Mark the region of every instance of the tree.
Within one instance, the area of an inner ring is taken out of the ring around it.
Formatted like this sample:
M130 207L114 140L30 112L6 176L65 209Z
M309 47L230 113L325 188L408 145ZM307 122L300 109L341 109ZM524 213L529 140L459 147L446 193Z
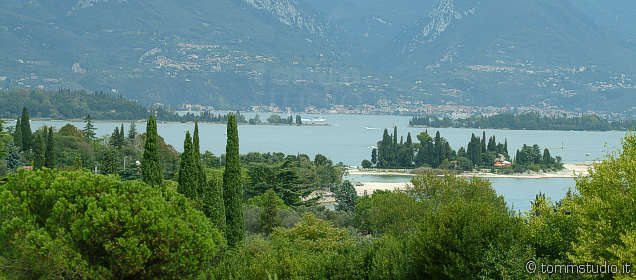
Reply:
M129 128L128 139L132 141L136 138L137 133L136 128L135 121L131 121L130 127Z
M45 165L46 167L51 169L56 167L56 159L54 134L53 127L49 127L46 144L45 157Z
M226 215L226 237L229 245L233 247L239 242L244 239L245 231L245 227L242 210L242 198L243 186L241 180L241 172L239 152L239 138L235 114L228 114L227 131L226 157L225 170L223 176L223 185L224 191L223 195Z
M35 139L33 142L33 169L40 169L44 166L45 162L45 151L46 149L44 141L42 137L41 133L36 133Z
M206 176L202 167L201 158L199 134L198 120L199 119L195 120L195 125L193 137L193 150L192 150L194 162L195 163L197 180L197 191L200 195L203 191L203 188L205 188L207 184L206 181Z
M6 148L6 151L7 155L5 160L7 165L7 169L10 171L14 171L19 167L23 166L23 163L19 155L19 148L13 144L9 143Z
M110 138L109 143L110 145L114 147L121 148L121 147L123 143L120 142L120 131L118 127L115 127L115 128Z
M118 162L117 153L115 149L113 148L108 148L104 155L104 158L102 166L102 173L105 174L117 174L118 172L118 167L117 169Z
M275 192L271 189L266 191L263 197L263 209L259 218L261 225L261 229L268 234L272 232L276 227L280 226L281 223L278 217L278 207L277 203L279 199Z
M126 136L125 135L124 126L122 122L121 125L119 132L120 132L120 134L118 140L119 145L120 143L120 147L124 145L125 143Z
M371 159L371 163L374 165L378 164L377 163L377 148L373 148L372 150Z
M122 181L113 176L94 175L87 171L64 172L48 170L31 172L22 171L8 176L7 183L0 185L1 206L0 217L10 217L10 221L3 218L0 227L3 236L0 240L0 266L2 270L0 278L17 279L50 279L61 278L84 279L159 279L195 278L211 263L221 247L222 239L218 232L202 213L194 209L188 199L168 188L154 188L139 181Z
M544 165L551 165L553 162L553 158L552 158L548 149L549 148L545 148L543 153L543 157L542 162Z
M364 159L361 163L361 167L366 169L374 167L373 166L373 165L371 161Z
M143 155L142 160L142 175L143 181L152 186L158 186L162 184L163 177L162 172L162 165L159 153L158 141L157 126L156 121L152 115L150 115L147 124Z
M26 107L23 107L20 124L21 125L22 141L22 149L23 151L27 151L32 148L32 144L33 138L31 129L30 124L29 115Z
M222 170L215 170L210 179L206 181L206 187L205 185L201 196L203 211L216 227L223 236L226 232L226 218L224 201L223 196L223 191Z
M23 151L24 150L22 147L23 144L22 139L22 131L21 118L18 118L16 122L16 126L15 128L13 141L16 146L18 147L19 151Z
M180 166L178 176L178 192L193 200L199 198L198 183L198 172L194 158L191 136L189 130L186 134L184 142L184 150L181 155Z
M296 124L298 125L302 125L302 123L303 125L302 120L300 115L296 115Z
M333 190L331 191L334 193L337 204L336 206L336 210L345 211L353 211L355 208L356 201L358 197L355 189L353 185L349 180L345 180L342 184Z
M636 221L636 209L634 202L636 195L636 178L635 174L636 158L636 135L630 132L622 141L622 151L618 154L608 155L603 162L595 163L593 168L589 168L589 176L576 178L576 194L573 199L573 215L578 226L576 239L573 245L573 251L570 255L570 260L575 263L587 263L603 265L605 261L609 265L633 264L636 259L636 232L634 228Z
M89 113L85 119L84 118L85 125L83 131L85 137L90 140L95 139L96 131L95 133L95 128L92 122L92 119Z

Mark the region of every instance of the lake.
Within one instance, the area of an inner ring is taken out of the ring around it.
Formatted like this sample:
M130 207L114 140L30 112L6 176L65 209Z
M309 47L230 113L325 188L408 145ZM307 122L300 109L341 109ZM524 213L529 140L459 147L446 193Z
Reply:
M392 126L397 126L399 135L406 137L407 132L412 133L413 140L417 141L415 136L427 129L407 127L410 117L405 116L375 115L315 115L301 114L305 118L324 118L330 126L284 126L262 125L257 126L239 125L240 149L241 153L254 152L282 152L288 154L304 153L313 156L320 153L337 162L342 162L348 165L359 165L362 160L370 158L371 148L381 139L384 128L389 128L392 134ZM576 131L549 131L446 128L436 129L432 128L427 130L433 136L438 129L455 150L469 142L472 132L479 136L485 131L487 136L495 135L498 141L508 140L509 153L513 154L524 144L537 144L542 147L548 147L553 156L561 156L564 162L582 162L602 159L607 152L615 151L620 145L620 139L625 136L625 132L618 131L600 132ZM491 179L498 193L504 195L507 201L517 209L525 210L529 207L529 203L540 190L556 200L561 199L569 187L573 185L573 179L498 179ZM218 155L225 152L225 124L200 124L201 151L208 150ZM194 129L193 123L158 123L158 132L166 141L178 150L182 150L185 131ZM101 136L111 134L114 128L121 124L113 122L96 122L97 134ZM65 125L68 121L32 121L31 127L35 129L44 125L59 127ZM145 130L145 123L136 123L137 129L140 133ZM81 128L85 124L75 121L74 125ZM260 114L261 119L266 119L269 114ZM127 132L130 123L124 123ZM247 113L248 119L256 114Z
M510 208L521 211L526 211L530 209L532 201L538 193L542 193L556 201L562 199L570 188L574 189L575 181L570 178L555 178L533 179L499 178L489 178L493 187L499 195L502 195ZM409 182L412 176L389 176L367 175L349 175L344 178L351 181L366 182L403 183Z

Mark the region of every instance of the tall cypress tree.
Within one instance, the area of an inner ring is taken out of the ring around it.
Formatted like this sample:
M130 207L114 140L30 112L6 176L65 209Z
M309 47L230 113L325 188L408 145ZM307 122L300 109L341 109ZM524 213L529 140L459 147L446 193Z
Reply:
M200 144L199 135L198 120L195 120L195 125L193 139L193 147L192 154L193 152L194 161L196 169L197 181L197 191L201 194L206 186L206 176L201 163L200 154Z
M22 133L21 118L18 118L16 122L16 126L14 134L14 140L13 138L14 144L19 148L17 149L21 151L23 150L22 147L23 144L22 139Z
M107 150L104 155L104 159L102 165L102 173L105 174L116 174L117 172L117 153L115 149L110 147Z
M45 148L44 141L41 134L37 132L33 143L33 169L40 169L44 166L45 162Z
M128 139L132 141L135 139L137 134L135 122L133 121L132 120L129 129Z
M146 134L141 168L143 181L150 185L158 186L162 184L163 175L162 174L163 171L158 148L158 143L157 126L156 121L151 114L147 122Z
M30 126L29 116L26 107L23 107L21 119L20 125L21 123L22 143L22 149L23 151L27 151L32 148L32 141L33 141L32 137L32 132Z
M125 142L125 135L124 126L122 122L121 124L120 130L120 134L118 140L118 141L120 144L120 146L123 146Z
M236 122L236 118L234 114L228 114L227 133L226 156L225 168L223 176L224 201L226 214L226 237L229 245L234 246L244 238L245 232L245 226L242 211L242 194L243 188L241 180L239 152L239 142L238 131Z
M198 189L198 173L194 159L192 139L191 138L189 130L186 134L184 142L184 150L181 156L180 161L180 165L178 177L178 192L183 194L190 199L197 199L199 194Z
M49 127L46 143L45 160L45 166L50 169L55 168L56 164L55 150L54 147L55 144L54 137L53 127Z

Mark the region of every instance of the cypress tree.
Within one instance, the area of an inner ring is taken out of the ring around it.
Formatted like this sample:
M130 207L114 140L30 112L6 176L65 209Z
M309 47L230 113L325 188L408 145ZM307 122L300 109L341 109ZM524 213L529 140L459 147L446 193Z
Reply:
M49 127L46 144L45 159L45 166L50 169L55 168L56 164L55 150L54 147L55 144L54 139L53 127Z
M229 245L234 246L244 238L245 232L245 226L242 211L242 196L243 188L241 180L239 152L239 140L235 114L228 114L226 155L225 170L223 176L224 201L226 214L226 237Z
M484 153L487 151L486 140L485 130L484 132L483 130L483 134L481 140L481 152Z
M193 149L192 151L196 170L197 182L197 191L200 195L206 186L206 176L201 163L200 154L200 146L199 133L198 120L195 120L195 125L193 139Z
M33 144L33 169L40 169L44 166L45 160L45 147L44 142L40 133L36 133L36 135Z
M377 148L373 148L372 150L371 157L371 161L375 166L377 163Z
M21 151L23 151L22 144L23 146L22 137L22 133L21 120L22 119L18 118L16 124L16 126L14 134L14 140L13 138L14 143L18 148Z
M23 107L22 115L20 125L21 123L22 143L22 149L23 151L27 151L32 148L32 143L33 139L32 138L32 132L30 126L29 116L26 107Z
M198 189L198 174L195 163L192 144L192 141L189 130L186 134L184 142L184 150L182 154L181 153L180 166L178 176L178 192L183 194L190 199L197 199L199 194Z
M120 134L118 138L118 142L121 148L124 145L125 141L125 135L124 126L122 122L121 124L120 130Z
M226 215L224 202L223 195L223 186L221 180L209 180L204 188L202 195L202 201L203 211L210 219L216 226L220 233L224 235L226 234Z
M144 146L144 150L142 160L142 166L141 168L143 181L150 185L158 186L162 184L163 175L162 174L162 164L159 156L158 143L157 126L156 121L151 114L147 122L146 134Z
M135 122L133 121L132 120L130 126L129 130L128 139L132 141L135 139L137 134Z

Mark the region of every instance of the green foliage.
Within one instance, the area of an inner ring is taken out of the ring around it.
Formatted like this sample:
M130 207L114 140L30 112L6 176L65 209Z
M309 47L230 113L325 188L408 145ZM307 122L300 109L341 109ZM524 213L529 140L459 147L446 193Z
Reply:
M226 231L226 218L223 194L223 179L222 170L216 170L206 178L206 184L203 189L201 197L203 211L221 233L221 234L225 235Z
M411 233L414 229L413 225L422 219L422 207L413 197L403 192L376 191L371 195L358 198L355 207L355 222L357 228L375 234L380 234L389 233L396 236L401 236Z
M414 116L410 122L410 125L425 125L431 127L481 128L484 129L501 129L534 130L597 131L620 130L627 130L632 129L636 126L636 121L632 120L622 120L611 122L596 115L586 115L574 117L564 116L558 116L552 117L546 116L542 116L538 113L528 113L517 115L506 113L485 117L480 115L462 119L439 118L432 116Z
M20 131L22 135L21 134L22 146L21 144L22 151L27 151L32 148L32 144L33 140L32 131L30 127L30 124L29 115L26 107L23 107L21 116L20 125L21 126Z
M267 122L274 124L294 124L294 119L291 115L286 118L281 118L281 116L276 114L272 114L271 116L267 118ZM297 119L298 121L298 117L297 115Z
M280 226L281 223L278 217L278 204L280 199L273 190L269 190L262 196L263 208L260 217L261 229L266 233L271 233L276 227Z
M33 169L40 169L44 167L45 161L45 152L46 148L45 143L42 137L42 133L36 133L32 145L32 153L33 165Z
M119 170L118 165L118 157L117 152L114 148L109 148L106 152L104 156L104 158L102 166L102 170L101 170L103 174L117 174Z
M54 134L53 127L49 127L49 129L47 135L46 143L45 158L45 162L44 166L50 169L55 168L56 166L56 157L55 142L55 138Z
M128 140L133 141L134 141L137 135L137 133L135 121L131 121L129 128L128 136Z
M144 149L142 162L142 175L143 181L150 185L156 186L160 185L163 179L162 170L162 165L159 153L157 127L156 121L151 114L147 122L147 126L145 136Z
M199 179L198 172L194 158L195 156L193 151L192 141L189 130L186 134L184 142L184 151L181 155L180 166L178 176L178 192L182 194L191 199L195 199L200 196L198 184L199 184Z
M505 252L510 249L513 244L520 236L521 222L512 215L501 196L497 196L488 181L475 178L470 180L457 178L451 175L440 177L430 175L416 178L412 181L414 187L409 193L421 201L424 207L423 221L418 228L413 240L409 245L409 252L412 256L413 266L412 272L414 276L437 279L467 279L479 274L485 269L491 269L483 263L484 253L492 250Z
M578 229L572 252L569 256L571 260L577 263L588 263L603 264L604 260L609 264L619 264L631 263L635 260L636 244L634 240L634 225L636 225L636 186L636 135L630 133L623 139L622 152L617 155L610 155L602 162L594 164L588 176L576 179L576 194L573 199L572 211Z
M90 114L88 114L84 120L85 124L83 131L85 137L90 140L95 139L96 134L95 129L95 128L92 122L92 118Z
M230 114L228 118L227 129L226 161L225 166L225 170L223 174L223 196L225 208L226 220L226 237L231 248L244 239L245 233L245 225L242 212L242 199L243 187L241 175L241 171L239 153L239 140L237 123L234 115Z
M13 139L14 144L17 146L20 151L22 151L22 144L23 146L22 137L22 131L21 118L18 118L16 122L16 126L14 132Z
M332 193L333 191L336 201L337 205L336 206L336 210L345 211L353 211L355 208L357 197L358 199L357 193L353 185L350 181L346 180L340 185L332 188Z
M60 172L51 170L31 172L22 170L8 177L7 183L0 186L0 247L0 260L1 274L11 278L37 279L66 278L93 279L141 279L156 278L173 279L196 276L211 260L219 250L220 236L203 214L193 209L185 197L169 189L154 188L138 181L121 182L116 176L93 175L86 171L74 172Z
M334 228L331 224L307 214L303 216L302 221L293 228L289 229L278 227L270 236L270 240L266 240L259 237L248 238L247 242L227 252L222 261L212 269L210 278L217 279L267 279L273 275L280 279L364 279L364 251L360 249L366 246L366 242L358 240L355 236L346 230Z

